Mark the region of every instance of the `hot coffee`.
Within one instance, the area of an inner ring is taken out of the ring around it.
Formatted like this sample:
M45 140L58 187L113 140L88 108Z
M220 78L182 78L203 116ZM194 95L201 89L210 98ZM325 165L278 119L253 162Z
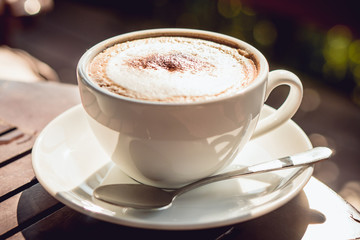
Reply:
M120 95L141 100L168 102L191 102L211 99L220 96L232 95L250 84L257 75L256 64L244 51L206 40L184 37L177 37L158 37L141 39L115 44L97 55L91 62L88 72L90 78L100 86Z

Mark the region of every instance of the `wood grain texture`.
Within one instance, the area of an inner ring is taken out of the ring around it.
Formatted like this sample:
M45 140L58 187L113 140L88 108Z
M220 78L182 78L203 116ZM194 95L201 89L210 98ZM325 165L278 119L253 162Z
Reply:
M5 195L14 190L30 182L35 176L33 169L32 170L31 155L29 154L5 166L0 168L0 178L2 183L0 186L0 199L2 199Z
M49 195L37 181L32 167L31 156L32 147L39 132L55 117L67 109L79 103L79 94L76 86L72 85L53 83L48 82L40 83L26 83L6 81L0 80L0 174L0 239L11 237L15 239L24 239L21 231L64 206Z
M0 81L0 119L8 123L21 129L22 131L32 133L37 133L43 129L51 120L69 108L81 102L77 86L68 84L62 84L50 82L30 83L25 83L6 81Z

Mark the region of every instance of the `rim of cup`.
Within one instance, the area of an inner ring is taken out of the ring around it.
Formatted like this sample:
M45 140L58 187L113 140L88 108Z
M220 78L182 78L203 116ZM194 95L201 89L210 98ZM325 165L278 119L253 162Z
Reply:
M223 100L230 100L255 88L260 84L266 81L269 70L269 65L264 55L254 47L248 43L234 37L219 33L203 30L180 28L160 28L156 29L152 29L136 31L118 35L104 40L96 44L85 52L80 59L77 66L78 81L84 84L99 93L116 99L134 103L152 105L173 106L200 105L214 103ZM133 40L160 36L187 37L197 38L214 42L242 50L248 53L256 64L257 71L257 75L253 81L246 87L233 94L225 96L218 97L211 99L202 100L191 102L174 102L152 101L132 98L113 93L99 86L93 81L92 81L87 73L88 65L97 54L117 43L119 43Z

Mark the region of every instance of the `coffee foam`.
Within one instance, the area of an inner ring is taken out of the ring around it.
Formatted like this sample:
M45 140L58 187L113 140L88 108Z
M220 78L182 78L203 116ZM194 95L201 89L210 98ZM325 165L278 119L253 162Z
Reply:
M154 101L179 102L192 102L235 93L250 84L257 74L254 62L242 54L236 49L209 41L198 39L179 37L157 37L136 40L114 45L96 56L90 65L89 76L93 79L102 87L121 95L133 98Z

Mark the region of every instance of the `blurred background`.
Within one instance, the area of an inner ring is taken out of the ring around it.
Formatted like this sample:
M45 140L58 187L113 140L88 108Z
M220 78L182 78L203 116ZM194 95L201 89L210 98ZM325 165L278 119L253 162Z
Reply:
M269 61L270 69L284 68L293 71L303 80L305 90L303 104L294 119L308 135L314 145L325 145L335 149L336 153L332 160L316 168L315 175L356 207L360 209L360 85L360 19L356 0L229 0L186 0L182 1L162 0L132 0L128 1L102 0L0 0L0 79L29 80L40 81L45 80L76 84L75 70L78 60L85 51L96 43L112 36L132 31L152 28L179 27L202 29L227 34L248 42L262 51ZM280 97L269 97L269 105L276 106L283 101ZM13 71L22 64L30 68L32 73L25 71ZM277 95L287 95L286 90L279 89ZM22 77L20 73L28 74L34 77Z
M189 0L181 1L159 0L150 1L146 0L117 1L110 0L0 0L1 27L0 25L0 44L5 44L13 48L19 48L46 63L55 70L62 82L76 83L74 72L77 61L85 50L96 43L109 37L134 30L168 27L185 27L209 30L224 33L244 40L252 44L264 53L273 68L284 67L313 76L315 81L321 81L349 95L356 104L360 104L360 20L356 0L337 0L333 1L319 0L211 0Z

